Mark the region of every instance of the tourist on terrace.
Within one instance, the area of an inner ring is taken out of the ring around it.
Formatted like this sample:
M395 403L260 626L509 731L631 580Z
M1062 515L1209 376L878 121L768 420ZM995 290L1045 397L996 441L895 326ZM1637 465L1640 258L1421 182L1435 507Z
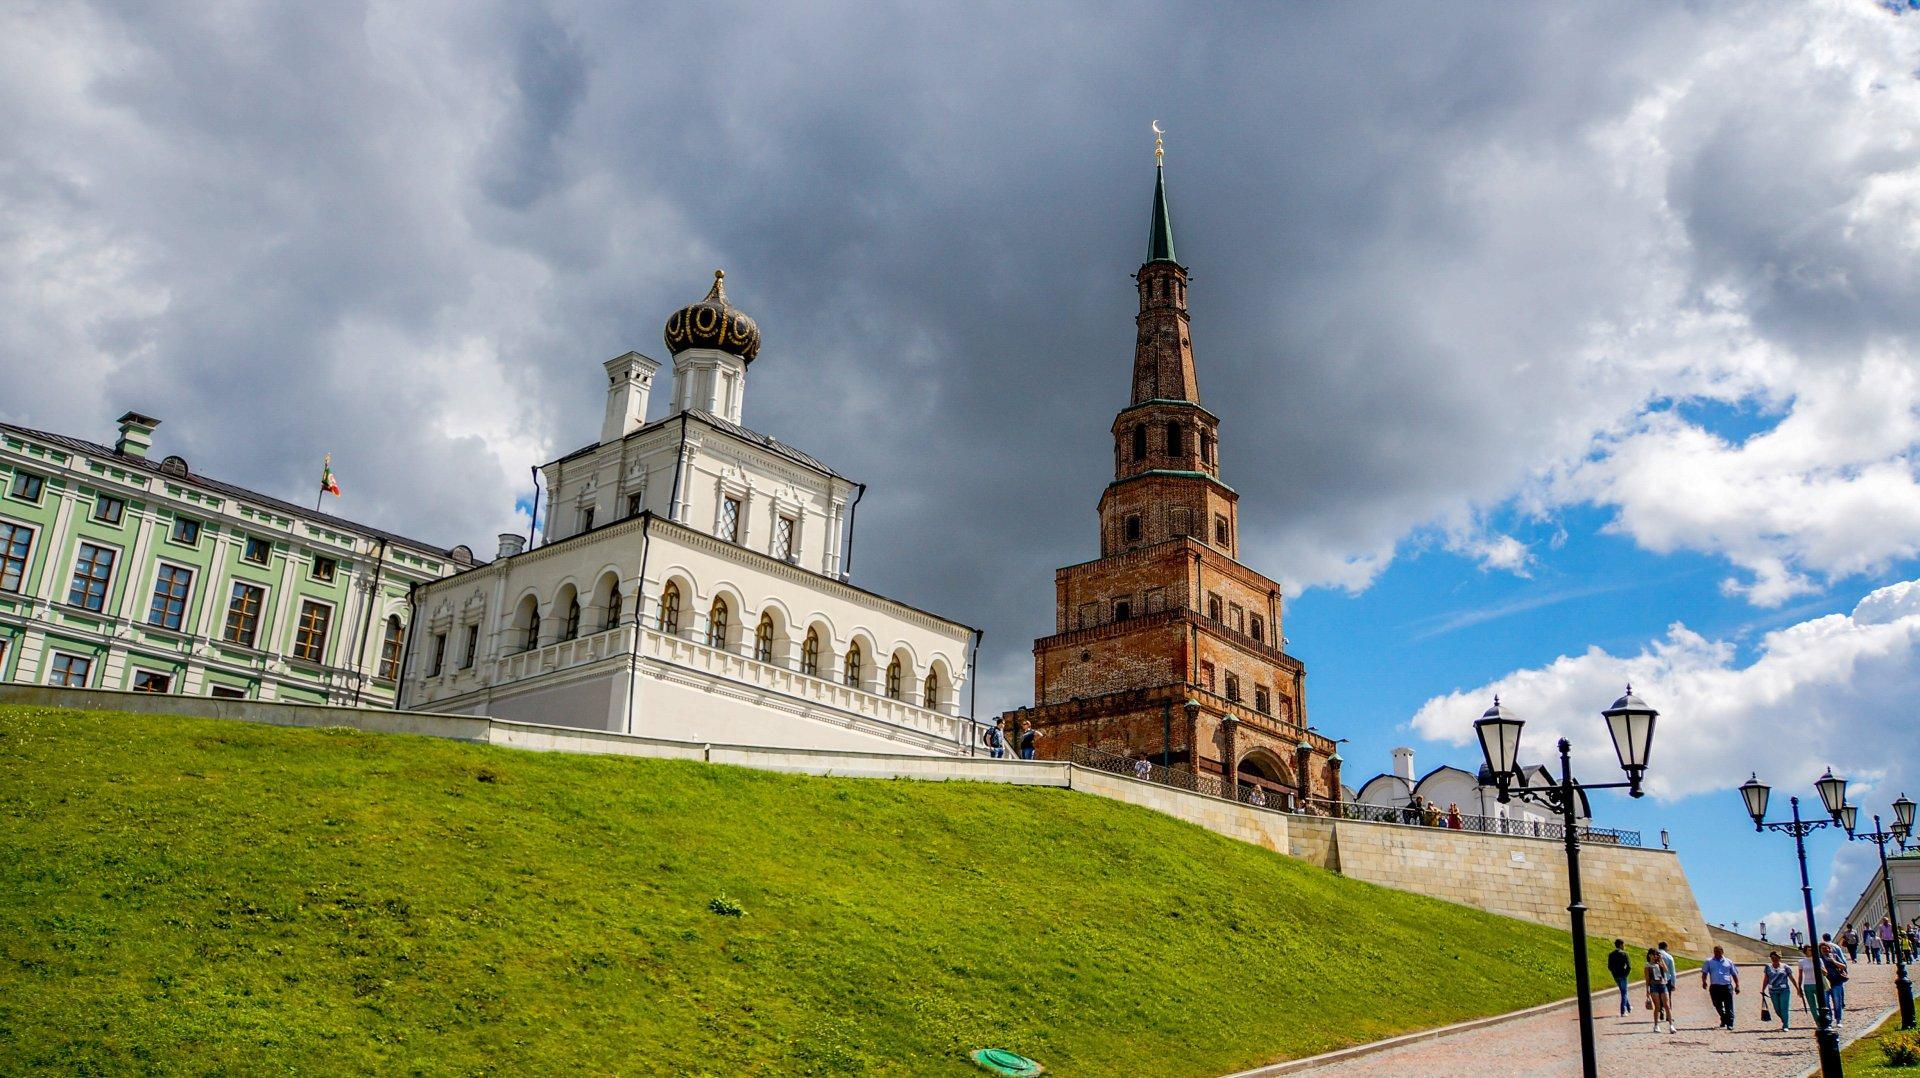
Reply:
M982 735L984 743L989 750L990 758L997 759L1004 758L1006 750L1004 735L998 723L987 725Z
M1134 772L1137 779L1148 782L1151 778L1152 764L1146 755L1143 754L1134 761Z
M1429 827L1436 827L1440 826L1442 819L1441 813L1436 803L1422 800L1422 822Z
M1022 720L1020 726L1017 745L1020 759L1031 760L1035 758L1035 749L1036 733L1030 721Z
M1707 990L1712 1003L1719 1016L1721 1028L1730 1030L1735 1028L1734 996L1739 993L1739 980L1735 964L1725 957L1723 946L1714 946L1712 956L1701 966L1701 985Z
M1458 831L1464 829L1464 821L1457 803L1450 803L1446 815L1446 826L1450 829Z
M1798 994L1799 978L1795 970L1783 964L1778 950L1769 953L1769 965L1763 968L1764 991L1780 1021L1782 1030L1790 1030L1790 1013L1794 998Z
M1265 807L1267 802L1261 787L1256 785L1251 787L1248 799L1248 803L1256 807Z
M1671 987L1668 981L1665 963L1659 950L1648 950L1643 975L1648 997L1648 1004L1653 1016L1653 1032L1659 1032L1662 1020L1667 1022L1667 1032L1675 1033L1670 1009Z
M1613 951L1608 955L1607 964L1608 971L1614 979L1619 991L1619 1015L1624 1016L1630 1014L1632 1010L1629 992L1629 981L1631 974L1631 958L1626 950L1622 939L1615 939Z

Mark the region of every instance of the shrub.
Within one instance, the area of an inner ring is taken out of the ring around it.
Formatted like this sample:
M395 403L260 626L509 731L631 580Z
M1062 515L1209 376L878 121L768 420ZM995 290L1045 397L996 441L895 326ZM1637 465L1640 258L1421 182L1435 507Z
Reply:
M726 896L722 895L711 898L706 908L716 915L736 917L744 916L744 910L738 903Z
M1879 1042L1888 1067L1911 1067L1920 1066L1920 1032L1894 1032L1886 1033Z

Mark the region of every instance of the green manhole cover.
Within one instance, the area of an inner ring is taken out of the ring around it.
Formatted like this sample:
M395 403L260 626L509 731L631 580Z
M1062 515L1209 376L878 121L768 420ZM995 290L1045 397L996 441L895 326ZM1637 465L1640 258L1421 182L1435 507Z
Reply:
M991 1073L1009 1078L1030 1078L1044 1073L1044 1067L1035 1061L1011 1051L995 1048L974 1050L969 1057L978 1065Z

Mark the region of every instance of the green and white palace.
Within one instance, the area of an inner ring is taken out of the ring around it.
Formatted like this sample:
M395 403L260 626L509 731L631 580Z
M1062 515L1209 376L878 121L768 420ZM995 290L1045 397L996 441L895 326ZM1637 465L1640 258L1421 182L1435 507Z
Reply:
M343 705L392 706L401 672L411 587L472 564L466 549L448 550L350 522L195 473L181 456L148 459L157 420L131 412L121 417L114 446L0 423L0 680L50 685Z

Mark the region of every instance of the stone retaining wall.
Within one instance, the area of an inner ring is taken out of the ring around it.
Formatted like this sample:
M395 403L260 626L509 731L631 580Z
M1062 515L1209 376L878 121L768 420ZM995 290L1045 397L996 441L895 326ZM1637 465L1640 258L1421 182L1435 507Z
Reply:
M1226 836L1264 847L1355 878L1556 927L1566 926L1566 868L1559 842L1403 825L1297 816L1063 762L953 758L699 743L458 715L0 684L0 703L184 715L302 727L349 726L370 731L419 734L531 750L699 760L789 773L943 781L978 781L1068 788L1152 809ZM1636 944L1665 939L1680 953L1705 956L1713 942L1678 859L1671 851L1594 844L1583 846L1583 881L1592 935L1623 937Z

